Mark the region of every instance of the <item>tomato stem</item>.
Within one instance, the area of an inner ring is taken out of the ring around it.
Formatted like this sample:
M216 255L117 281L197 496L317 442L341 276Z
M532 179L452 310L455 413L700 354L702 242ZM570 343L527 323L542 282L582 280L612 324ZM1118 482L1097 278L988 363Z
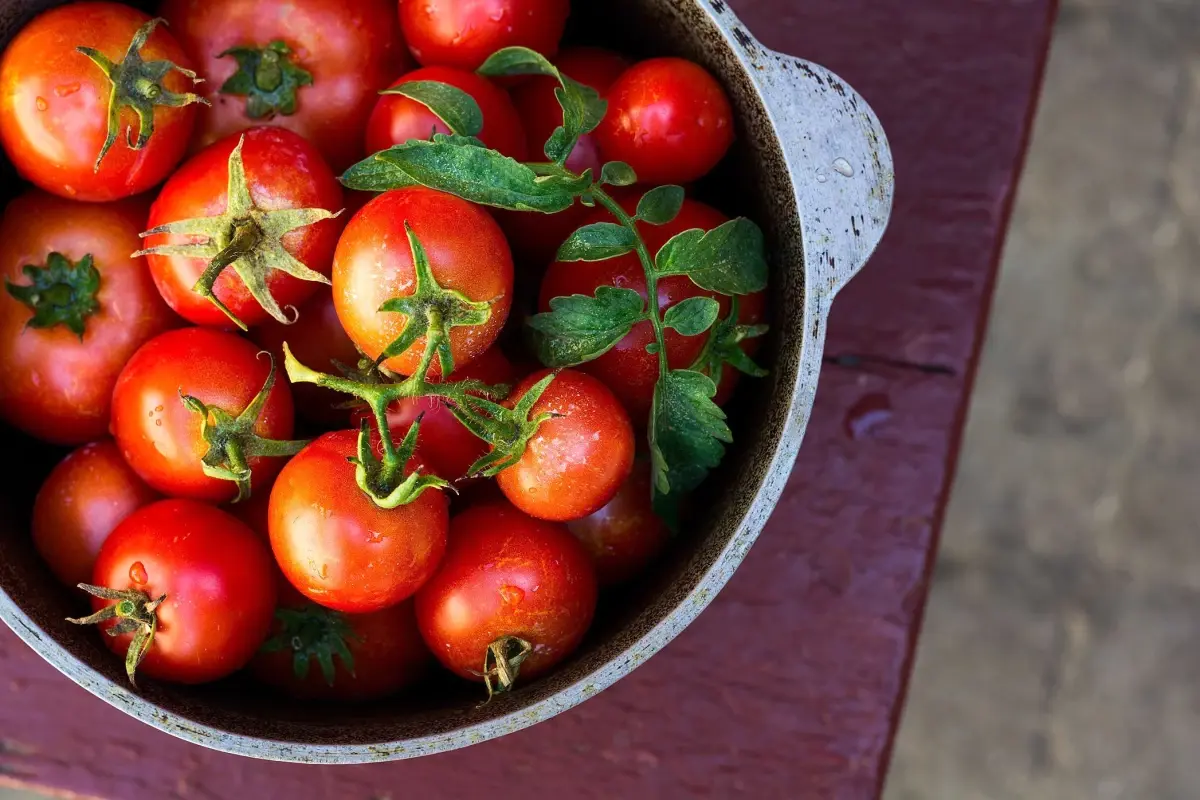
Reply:
M51 251L44 266L24 265L21 271L30 283L21 285L5 280L6 290L14 299L32 309L33 314L25 325L31 328L48 328L62 324L82 339L85 332L86 319L97 311L100 306L96 296L100 288L101 277L93 262L92 254L86 254L77 262L73 262L61 253Z
M69 622L81 625L94 624L115 618L117 623L105 631L110 637L129 633L134 634L126 654L125 663L127 676L131 684L136 688L136 670L149 650L157 629L157 610L166 599L166 593L153 600L145 593L132 589L120 590L80 583L77 587L96 597L115 602L90 615L80 618L66 618Z
M483 704L489 703L495 694L511 690L518 677L520 666L532 652L533 648L530 642L515 636L504 636L490 643L485 653L482 675L488 694Z

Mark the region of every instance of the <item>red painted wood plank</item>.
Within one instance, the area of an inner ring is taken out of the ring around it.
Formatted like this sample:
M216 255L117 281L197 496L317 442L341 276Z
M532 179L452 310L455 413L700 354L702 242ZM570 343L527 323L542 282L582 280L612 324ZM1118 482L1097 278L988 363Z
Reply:
M98 796L397 798L417 794L501 798L541 794L577 797L641 796L867 798L878 793L898 712L997 259L1047 45L1053 0L736 0L731 3L766 44L828 65L866 95L886 125L897 163L898 191L892 227L873 263L836 302L827 352L868 354L915 364L944 364L948 375L901 366L827 367L797 469L773 519L733 580L701 618L665 650L616 686L568 713L502 740L413 762L338 768L267 764L205 751L152 731L71 685L6 632L0 633L0 778Z

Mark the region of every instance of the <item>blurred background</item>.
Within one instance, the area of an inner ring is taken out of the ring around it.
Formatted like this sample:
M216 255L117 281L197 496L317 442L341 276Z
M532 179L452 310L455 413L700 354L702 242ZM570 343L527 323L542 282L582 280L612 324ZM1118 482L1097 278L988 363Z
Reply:
M1200 3L1195 0L1063 0L1040 108L1007 246L906 708L885 800L1189 800L1200 797L1200 35Z

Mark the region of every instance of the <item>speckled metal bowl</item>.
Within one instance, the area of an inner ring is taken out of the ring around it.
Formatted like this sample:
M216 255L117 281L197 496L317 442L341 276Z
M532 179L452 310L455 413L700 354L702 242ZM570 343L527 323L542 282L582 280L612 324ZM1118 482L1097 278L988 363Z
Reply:
M718 76L733 97L739 130L736 147L718 173L698 188L725 211L753 216L767 233L773 270L770 297L772 332L760 356L772 373L736 398L730 414L736 442L688 527L649 576L616 598L608 598L583 648L555 672L478 708L479 686L451 680L418 694L360 708L287 703L237 677L204 687L183 688L148 682L140 692L130 690L120 664L92 631L65 623L64 617L77 610L79 600L57 585L39 561L28 536L28 510L39 479L60 455L9 431L0 431L0 448L37 463L0 501L0 617L34 650L81 686L125 712L168 733L210 748L261 758L299 762L350 763L401 759L449 750L509 733L553 716L605 689L664 646L699 614L731 576L762 529L788 477L813 404L829 307L836 293L864 264L884 231L893 198L893 166L883 131L867 103L839 78L819 66L763 48L721 0L575 0L572 27L584 39L615 44L635 54L674 54L697 60ZM34 12L53 3L42 0L0 0L0 37L5 43Z

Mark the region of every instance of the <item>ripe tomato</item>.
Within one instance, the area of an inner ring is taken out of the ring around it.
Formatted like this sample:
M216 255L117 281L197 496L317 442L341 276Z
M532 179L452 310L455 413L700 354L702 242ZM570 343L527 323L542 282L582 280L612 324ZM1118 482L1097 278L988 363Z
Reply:
M525 46L551 58L556 53L570 9L568 0L399 0L399 14L404 36L413 55L421 65L444 65L474 71L495 51L508 46Z
M766 295L765 291L739 297L738 320L739 325L754 325L762 323L766 317ZM717 381L717 392L714 398L716 404L722 406L730 400L742 373L726 363ZM741 340L740 347L751 358L761 345L762 337L754 337ZM720 317L724 318L729 314L729 298L721 297Z
M0 418L40 438L58 444L75 445L99 438L107 431L112 391L123 365L140 345L179 322L157 293L143 260L129 256L139 247L137 235L145 218L146 205L136 199L101 205L74 202L31 190L8 203L0 226L0 301ZM82 326L82 338L70 325Z
M576 649L592 621L597 599L596 577L584 549L561 524L533 519L505 502L472 507L452 519L449 548L438 572L415 596L416 612L421 634L434 655L449 669L467 680L481 681L490 644L497 643L503 651L505 639L512 636L527 643L532 648L519 667L521 679L532 679L548 671Z
M600 510L586 517L566 523L568 529L584 545L594 565L600 586L605 587L624 582L638 575L664 549L669 537L668 528L652 509L650 467L649 461L637 461L629 477L612 500Z
M157 499L158 495L140 479L126 463L115 444L109 439L85 445L72 452L52 470L39 491L34 503L32 522L32 538L38 551L59 580L69 586L90 581L96 557L105 541L116 525L135 510Z
M124 4L101 2L76 2L54 8L33 19L11 40L0 61L0 139L9 158L22 176L50 192L82 201L108 201L141 193L163 180L183 155L194 124L197 105L159 106L164 98L189 92L194 82L182 71L172 70L160 79L147 70L133 69L124 85L138 87L131 99L152 113L153 132L138 150L129 147L125 130L139 131L139 118L131 105L120 109L117 126L110 130L108 110L114 85L100 66L76 47L92 48L114 63L122 63L137 33L152 18ZM138 52L144 62L167 60L185 71L192 65L166 26L158 25ZM110 133L115 136L110 148L97 163Z
M226 676L246 665L269 633L276 602L275 572L267 546L241 522L217 508L192 500L168 499L140 508L118 525L100 550L91 581L97 587L140 594L140 604L166 597L156 608L157 628L137 673L162 680L188 684L209 682ZM102 637L111 650L124 656L134 638L132 633ZM113 600L94 597L91 604L96 612L113 604ZM101 630L108 631L115 622L101 622Z
M639 427L646 425L659 372L658 355L645 352L645 347L655 339L649 321L639 323L611 349L598 358L580 365L579 369L599 378L615 393ZM542 282L539 309L548 312L551 298L575 294L593 295L597 286L608 285L633 289L646 296L645 274L638 257L633 253L594 262L556 262L550 266ZM695 227L709 231L728 220L723 214L702 203L687 198L674 221L660 226L638 223L638 228L652 255L674 235ZM665 332L667 360L672 370L691 367L703 349L707 334L687 338L668 328ZM670 276L659 280L657 285L659 308L663 311L689 297L718 295L700 288L686 276ZM611 221L611 214L599 207L584 223ZM630 214L635 211L638 197L632 196L622 201L622 205Z
M258 127L214 143L186 162L168 181L153 204L147 226L152 229L162 225L209 217L216 232L211 250L231 243L237 225L248 220L230 211L231 156L239 146L250 202L261 212L280 212L293 209L323 209L329 212L341 211L343 198L340 184L317 150L299 135L282 128ZM203 257L151 253L147 257L157 287L170 306L194 324L231 327L230 319L209 299L192 289L216 252ZM283 250L303 265L327 277L343 220L326 219L297 227L282 236ZM255 325L271 317L234 269L241 261L222 270L213 287L216 297L247 325ZM300 279L274 267L265 276L267 290L281 306L295 306L314 294L319 283ZM252 244L256 251L263 254L272 266L286 266L290 256L278 253L277 241L266 234ZM146 248L205 242L205 237L178 233L147 236ZM254 231L260 231L259 220L252 221Z
M376 93L411 63L403 45L395 12L390 0L258 0L165 0L160 10L187 52L193 55L206 82L200 86L213 106L201 110L194 141L201 148L256 123L284 127L310 140L339 172L362 157L361 140L346 132L362 130L376 100Z
M560 521L578 519L598 511L614 497L632 469L635 444L633 428L627 415L617 399L601 382L586 374L573 370L561 370L531 409L530 419L547 412L559 415L543 422L530 440L520 461L496 475L497 483L505 495L517 508L537 518ZM508 401L510 406L551 371L543 370L524 378L514 389Z
M254 345L236 335L203 328L187 328L166 333L152 340L136 352L120 374L113 395L112 432L127 461L145 482L164 494L218 502L232 499L237 493L235 483L205 475L201 460L210 447L201 432L202 416L186 407L180 394L194 397L210 408L218 408L235 417L245 410L264 386L271 366ZM283 441L293 434L293 404L286 380L279 374L252 429L257 436ZM283 464L279 458L249 457L253 489L267 485Z
M487 450L487 445L459 422L442 399L435 397L404 398L392 404L387 416L390 431L395 438L402 437L416 420L420 419L419 440L422 456L431 472L447 480L454 481L465 477L469 469ZM513 384L519 373L498 348L492 347L477 359L451 375L451 381L478 380L490 385ZM352 426L357 427L363 419L374 419L369 409L358 408L351 415Z
M478 137L485 145L519 161L526 160L525 135L521 120L507 93L487 79L474 73L448 67L435 66L418 69L405 75L392 85L396 86L416 81L436 81L456 87L473 97L482 112L483 126ZM450 129L428 108L417 101L401 95L381 95L375 105L366 127L366 152L374 153L413 139L429 139L434 132L451 133Z
M654 58L637 63L620 76L608 91L609 110L596 132L602 151L607 159L627 162L634 170L640 182L651 185L688 183L705 175L719 162L732 143L734 135L731 105L722 87L705 69L692 62L677 58Z
M281 579L279 608L273 633L251 664L251 670L257 678L297 699L316 700L363 701L385 697L416 683L428 673L432 658L420 635L412 602L408 601L369 614L343 614L310 602Z
M379 312L380 305L391 298L413 294L416 276L404 225L407 221L426 251L435 281L444 289L457 291L472 301L488 301L491 315L483 325L453 327L450 336L454 365L461 368L487 350L496 341L508 316L512 299L513 271L511 254L501 229L484 209L453 196L418 186L385 192L367 204L349 221L336 249L333 271L333 294L338 316L350 339L370 358L377 358L402 332L408 319L404 314ZM402 354L384 360L384 367L406 376L417 369L427 341L423 335ZM441 374L436 360L430 374Z
M252 338L261 347L271 352L282 369L283 362L282 345L285 341L296 358L305 365L317 370L335 375L340 374L333 361L352 367L356 366L360 355L338 320L331 293L326 287L318 287L317 294L299 308L299 315L295 324L285 325L271 319L252 330ZM309 383L293 383L291 388L297 411L303 417L312 423L333 426L344 424L346 410L335 407L349 398L345 395Z
M281 471L272 490L269 511L269 529L272 548L285 577L306 597L324 606L348 613L366 613L387 608L411 596L434 573L445 549L448 520L448 500L442 491L428 489L410 503L389 510L378 507L355 483L355 465L346 460L357 454L357 431L337 431L321 436L293 458Z

